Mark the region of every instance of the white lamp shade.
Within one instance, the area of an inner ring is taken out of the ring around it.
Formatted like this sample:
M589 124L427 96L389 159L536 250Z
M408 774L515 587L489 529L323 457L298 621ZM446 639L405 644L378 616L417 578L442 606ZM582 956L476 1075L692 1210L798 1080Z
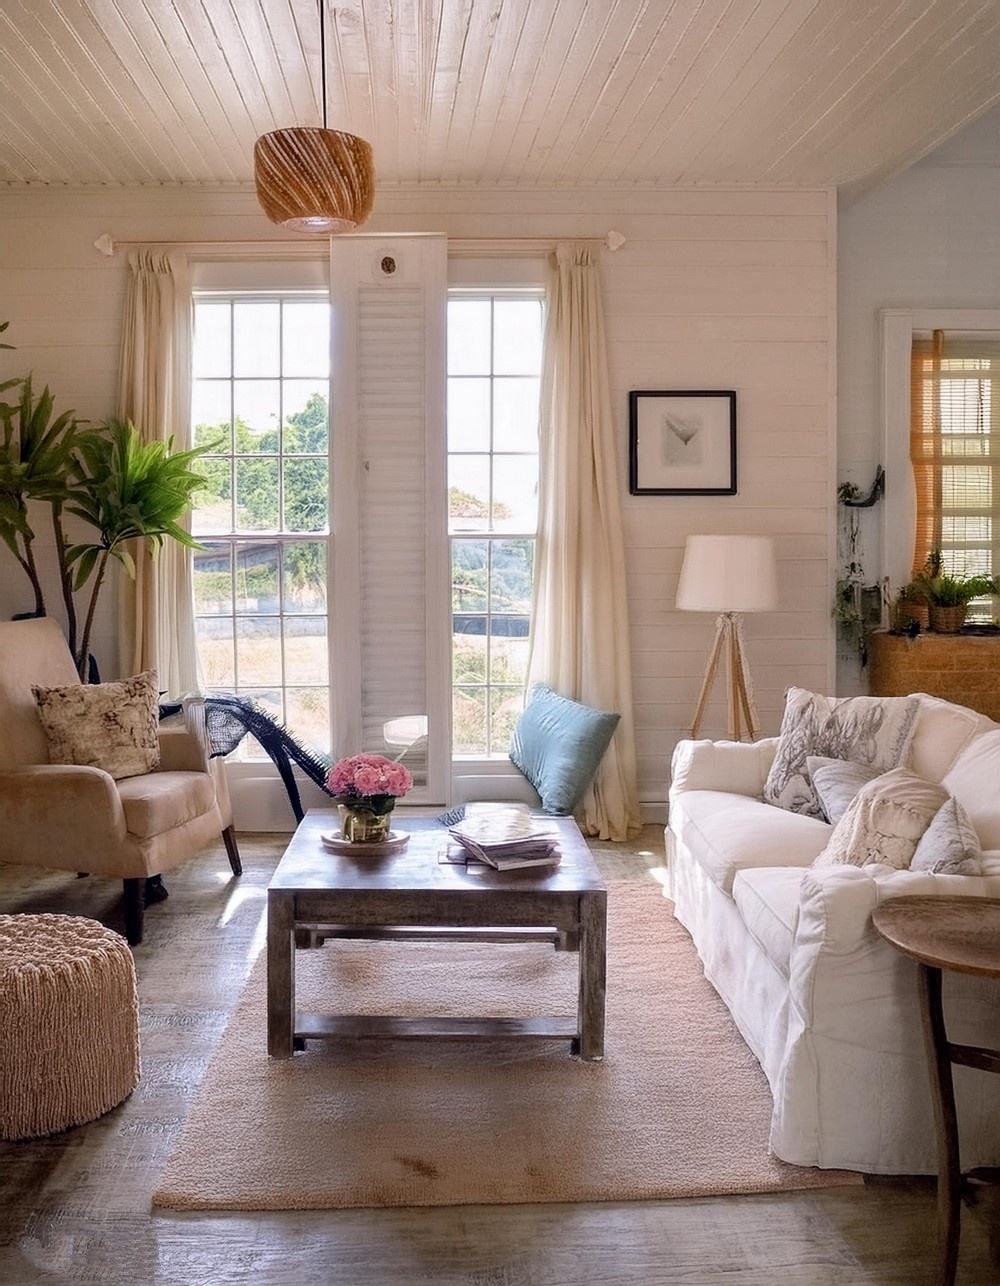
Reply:
M774 610L779 602L773 540L767 536L692 535L688 536L676 599L676 607L681 610L715 612L757 612Z

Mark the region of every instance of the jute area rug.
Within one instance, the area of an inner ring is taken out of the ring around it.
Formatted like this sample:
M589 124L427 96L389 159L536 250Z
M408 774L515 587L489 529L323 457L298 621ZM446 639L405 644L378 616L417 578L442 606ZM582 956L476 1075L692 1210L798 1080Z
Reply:
M633 1200L776 1191L859 1183L860 1175L791 1167L768 1154L771 1101L766 1079L701 970L693 945L656 886L619 881L610 885L607 1037L605 1061L588 1064L570 1056L567 1043L524 1041L401 1041L311 1042L290 1060L268 1060L265 1044L265 961L259 958L191 1109L184 1131L154 1196L154 1205L176 1209L294 1210L412 1205ZM300 1008L357 1013L510 1015L574 1012L577 957L539 944L333 942L297 955L297 1001Z

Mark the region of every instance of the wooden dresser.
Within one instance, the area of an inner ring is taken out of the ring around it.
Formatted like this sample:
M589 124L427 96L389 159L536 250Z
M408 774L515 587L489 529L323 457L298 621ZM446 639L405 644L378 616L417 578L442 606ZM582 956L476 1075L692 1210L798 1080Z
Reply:
M1000 722L1000 635L957 635L922 633L913 639L879 630L871 636L869 643L869 691L871 695L904 695L914 692L925 692L971 708Z

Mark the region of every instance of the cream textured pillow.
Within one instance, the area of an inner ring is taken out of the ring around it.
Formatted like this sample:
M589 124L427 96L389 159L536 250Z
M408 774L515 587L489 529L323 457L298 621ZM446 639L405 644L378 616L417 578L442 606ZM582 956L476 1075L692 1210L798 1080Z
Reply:
M982 852L976 830L967 812L954 797L949 797L935 815L916 847L910 869L942 874L977 875L982 873Z
M861 789L835 827L826 847L813 862L814 866L883 864L900 870L909 868L919 840L949 796L944 788L902 768L897 768L876 778Z
M158 690L155 671L148 671L127 680L90 685L79 684L48 688L32 687L40 718L47 741L50 763L100 767L116 779L143 774L153 770L159 762L158 719Z
M764 801L787 810L823 819L823 810L810 779L806 760L810 755L848 760L870 767L881 773L906 764L919 708L918 697L855 697L839 700L792 687L788 692L775 757L761 793Z

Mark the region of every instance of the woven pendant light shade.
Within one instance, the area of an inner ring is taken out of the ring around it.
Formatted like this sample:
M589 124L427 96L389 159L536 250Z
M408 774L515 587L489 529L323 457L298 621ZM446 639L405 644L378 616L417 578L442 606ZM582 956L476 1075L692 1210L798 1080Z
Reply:
M254 151L255 184L259 203L269 220L293 231L332 233L350 232L365 222L371 213L374 196L374 170L372 149L366 141L354 135L325 128L301 126L281 129L263 135L256 140Z

